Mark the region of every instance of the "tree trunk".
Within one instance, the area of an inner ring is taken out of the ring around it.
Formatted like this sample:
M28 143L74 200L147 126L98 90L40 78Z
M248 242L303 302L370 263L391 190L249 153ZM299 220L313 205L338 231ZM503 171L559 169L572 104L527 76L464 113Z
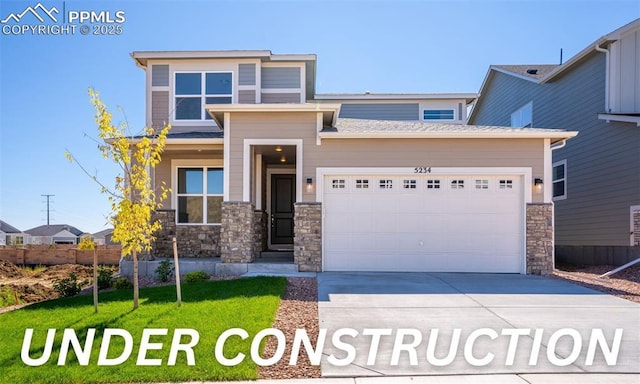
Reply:
M133 256L132 254L133 262L133 309L137 309L139 304L139 295L138 272L138 262L137 251L133 249Z
M94 309L94 313L98 313L98 272L97 268L98 264L97 255L96 249L94 247L93 254L93 293Z

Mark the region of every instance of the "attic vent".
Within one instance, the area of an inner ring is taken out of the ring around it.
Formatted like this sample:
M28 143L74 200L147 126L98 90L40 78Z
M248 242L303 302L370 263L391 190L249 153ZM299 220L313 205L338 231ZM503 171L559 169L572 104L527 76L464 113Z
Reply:
M527 69L526 72L531 75L536 75L538 71L538 69L537 69L529 68L531 69Z

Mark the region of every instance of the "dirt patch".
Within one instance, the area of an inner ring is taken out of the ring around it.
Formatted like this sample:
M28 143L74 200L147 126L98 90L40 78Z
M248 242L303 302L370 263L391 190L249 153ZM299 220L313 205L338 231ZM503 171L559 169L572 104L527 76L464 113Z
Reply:
M58 298L59 294L53 289L53 281L68 277L71 273L75 274L78 282L86 281L85 286L91 285L93 278L93 267L73 264L58 265L47 267L41 270L32 270L28 268L21 268L11 263L4 261L0 261L0 289L5 288L9 288L21 304L17 306L13 306L5 308L0 308L0 313L4 312L37 302Z
M628 300L635 302L640 303L640 266L636 265L632 266L609 277L601 278L599 276L616 268L615 266L606 266L592 266L583 268L568 266L561 266L555 270L552 277L567 280L574 283Z

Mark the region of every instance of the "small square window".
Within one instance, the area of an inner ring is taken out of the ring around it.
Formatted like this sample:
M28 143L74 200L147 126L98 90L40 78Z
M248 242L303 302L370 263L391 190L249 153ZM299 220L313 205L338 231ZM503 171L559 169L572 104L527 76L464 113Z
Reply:
M513 189L513 180L505 179L503 180L499 180L499 189Z
M393 181L389 179L382 179L379 181L379 185L380 189L392 189L393 187Z
M451 181L451 189L464 189L464 180L457 179Z
M369 187L369 180L365 179L356 179L356 183L355 185L356 189L368 189Z
M406 189L416 189L417 185L417 181L415 179L412 179L408 180L403 180L403 188Z
M436 179L431 179L427 180L427 189L440 189L440 180Z
M479 180L475 180L475 188L477 189L481 189L485 190L489 188L489 181L485 179L477 179Z
M332 182L332 188L335 189L343 189L346 187L346 183L345 179L333 179Z

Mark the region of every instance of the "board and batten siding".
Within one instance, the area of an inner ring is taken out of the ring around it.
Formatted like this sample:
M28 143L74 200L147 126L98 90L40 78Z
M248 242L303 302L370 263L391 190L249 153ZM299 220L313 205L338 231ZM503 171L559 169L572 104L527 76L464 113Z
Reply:
M291 88L296 89L301 88L301 71L300 67L262 67L261 78L261 87L264 89L284 89Z
M169 110L169 91L152 91L151 100L152 104L151 111L151 123L153 128L161 128L170 121Z
M315 177L317 167L411 167L420 166L443 167L531 167L534 176L543 174L543 162L544 140L538 139L324 139L321 146L316 145L316 113L233 113L231 117L230 158L230 201L242 201L242 182L244 139L283 139L298 138L303 140L303 177ZM303 191L303 201L315 201L315 192ZM542 202L542 194L533 193L534 202Z
M370 104L342 103L339 117L344 118L366 119L383 120L419 120L419 103L394 104L390 103L386 104L372 103Z
M640 30L637 30L624 36L619 40L611 44L610 49L610 81L609 86L610 90L609 111L604 112L635 114L640 113Z
M500 73L494 72L470 123L481 125L510 125L510 113L528 102L533 101L533 126L543 128L560 128L579 132L578 136L567 141L565 148L553 151L553 162L567 159L567 199L555 201L555 245L610 246L630 246L629 206L640 205L640 136L636 124L599 120L596 114L604 112L605 78L605 54L594 53L564 75L548 83L540 85Z

